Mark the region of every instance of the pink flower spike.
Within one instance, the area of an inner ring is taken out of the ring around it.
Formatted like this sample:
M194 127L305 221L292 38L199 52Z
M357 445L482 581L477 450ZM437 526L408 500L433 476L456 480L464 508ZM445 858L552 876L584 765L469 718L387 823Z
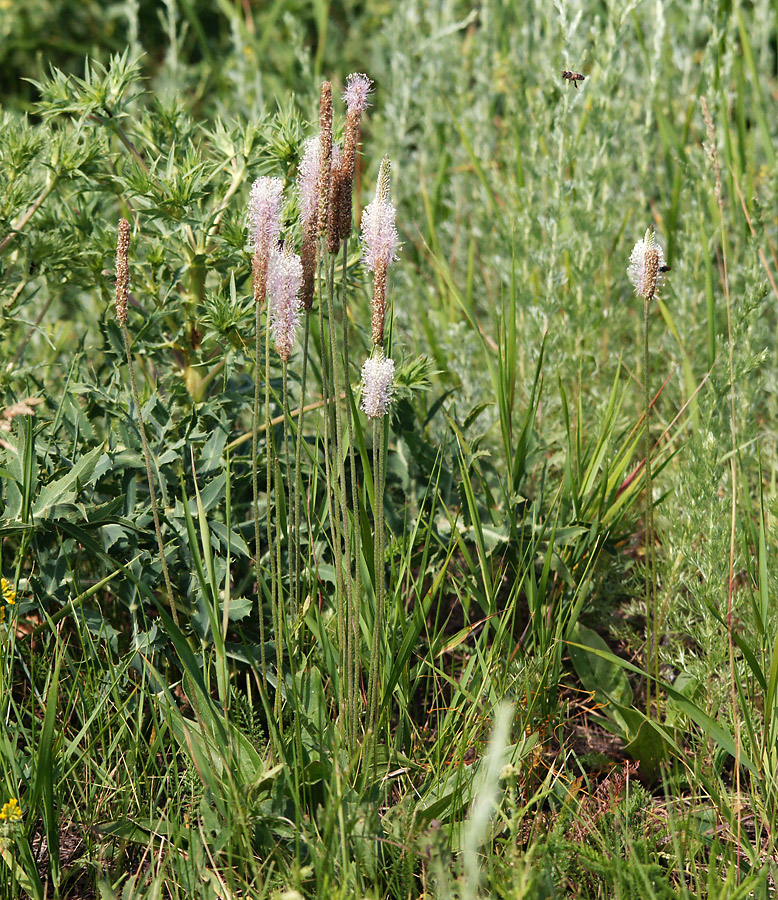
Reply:
M280 231L280 218L283 188L283 183L280 178L270 177L261 177L256 179L252 185L248 209L248 217L251 245L254 251L263 254L267 254L276 242Z
M382 352L367 359L362 368L362 390L361 409L370 418L377 418L385 416L389 409L394 395L393 380L395 368L393 360L384 356Z
M282 252L274 248L269 259L267 278L267 290L269 298L269 307L270 325L276 349L282 359L288 361L294 347L297 330L300 323L302 308L300 293L303 275L300 257L291 251L291 246L287 245Z
M305 144L305 150L298 169L297 180L297 188L300 201L300 211L301 221L304 228L309 225L318 214L318 189L321 165L321 141L318 135L307 140Z
M343 99L347 106L347 113L350 115L361 115L369 104L368 100L373 83L365 74L353 73L348 76L345 89L343 95Z
M364 209L361 222L363 247L363 259L369 270L374 272L380 268L384 268L398 258L399 238L395 224L396 210L389 198L389 160L385 159L381 162L375 199Z

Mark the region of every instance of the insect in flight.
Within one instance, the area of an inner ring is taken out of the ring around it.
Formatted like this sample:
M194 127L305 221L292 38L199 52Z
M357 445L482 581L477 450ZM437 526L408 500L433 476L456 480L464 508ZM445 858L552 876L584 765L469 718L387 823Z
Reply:
M566 70L562 72L562 77L568 81L574 84L575 88L577 89L579 81L585 80L585 76L581 74L571 71Z
M671 270L671 266L667 265L659 266L659 270L662 274Z

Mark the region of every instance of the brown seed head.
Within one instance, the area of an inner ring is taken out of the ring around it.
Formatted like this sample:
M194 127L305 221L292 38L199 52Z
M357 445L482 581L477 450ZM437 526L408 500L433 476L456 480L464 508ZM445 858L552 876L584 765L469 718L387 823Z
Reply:
M115 271L116 275L116 289L115 302L116 318L119 325L124 326L126 322L129 292L129 281L128 252L130 241L130 223L123 218L119 221L118 230Z
M372 339L375 346L382 346L384 338L384 326L386 302L387 264L382 260L377 266L374 273L374 286L372 304Z
M330 82L323 82L321 86L320 99L320 132L321 150L320 175L318 195L319 199L318 234L324 234L327 228L328 210L328 203L330 196L330 179L332 159L332 91Z
M308 311L312 310L315 285L315 273L317 249L317 236L316 229L317 223L315 220L305 229L301 251L301 260L303 275L301 297L303 309Z
M344 178L343 165L346 160L342 160L338 163L333 159L330 184L330 195L327 222L327 248L330 255L338 252L340 245L340 219L341 211L344 200L343 192L344 188Z
M339 209L339 237L344 240L350 234L352 221L352 205L353 185L356 163L356 156L359 139L361 113L356 110L348 112L344 135L344 141Z
M649 300L653 298L656 292L660 264L659 253L657 247L653 246L646 251L645 262L645 292L644 296Z
M263 251L262 248L256 248L252 258L252 284L254 300L256 304L262 304L266 296L266 288L268 257L268 253Z

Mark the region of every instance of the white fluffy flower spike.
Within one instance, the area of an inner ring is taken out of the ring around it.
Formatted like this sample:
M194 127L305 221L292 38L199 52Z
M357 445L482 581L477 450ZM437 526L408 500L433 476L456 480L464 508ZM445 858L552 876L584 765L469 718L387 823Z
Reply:
M653 230L650 226L646 231L644 238L636 243L631 253L629 266L627 271L637 294L649 300L655 296L664 281L665 257L661 246L656 242Z
M396 212L394 206L389 198L390 168L389 160L385 158L381 164L377 183L375 199L364 209L361 222L363 246L363 259L369 270L373 272L380 268L384 268L397 258L397 251L399 247L399 240L395 222Z
M384 356L382 351L364 361L362 369L362 391L361 408L369 418L373 419L385 416L389 410L394 394L393 381L395 368L393 360Z
M300 293L303 275L300 257L292 252L291 245L286 244L283 251L273 250L269 260L267 278L267 288L269 299L270 324L276 349L283 360L288 361L293 350L297 331L300 323L302 304Z
M298 171L297 180L297 188L300 199L301 219L303 227L307 227L318 213L318 185L320 177L321 163L321 143L319 135L306 140L304 152Z
M252 185L248 208L248 216L251 245L254 251L260 254L267 254L274 245L278 237L280 229L280 218L283 188L283 183L280 178L272 177L261 177L256 179Z
M356 115L361 115L369 104L368 100L372 87L372 81L365 74L357 73L353 73L348 76L345 89L343 94L343 98L347 105L347 110L349 114Z

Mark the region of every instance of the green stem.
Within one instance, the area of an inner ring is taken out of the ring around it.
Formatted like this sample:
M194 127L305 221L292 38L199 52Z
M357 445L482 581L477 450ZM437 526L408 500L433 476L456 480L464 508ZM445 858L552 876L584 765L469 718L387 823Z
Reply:
M256 316L255 321L256 332L255 338L254 395L253 417L252 424L252 470L253 510L255 545L255 558L257 590L262 687L266 698L268 695L267 666L265 646L264 610L260 561L261 546L259 516L258 459L258 439L260 396L260 347L261 325L261 303L255 299Z
M373 468L374 492L374 614L370 670L368 685L368 732L372 734L370 741L374 743L375 737L372 733L376 726L377 720L380 635L382 624L383 553L382 539L383 525L383 502L382 498L383 486L381 482L381 455L382 433L378 424L384 420L375 417L373 421Z
M122 329L133 397L137 412L139 429L142 444L153 518L162 569L172 616L176 626L180 628L177 610L174 601L173 591L165 554L153 480L150 451L144 426L132 359L130 340L127 325L123 322Z
M356 719L352 713L354 698L351 691L352 685L353 624L353 597L351 572L350 535L345 478L345 461L343 451L343 426L340 399L341 394L340 371L337 350L334 310L334 297L335 293L334 280L335 258L333 254L330 261L327 296L330 352L333 380L335 415L335 453L337 461L337 483L338 499L342 523L344 555L342 569L345 588L345 641L342 647L342 676L346 681L345 693L346 699L346 719L344 726L348 743L353 736L350 731L352 720Z
M339 517L334 513L332 467L330 458L331 452L329 435L334 425L331 406L338 401L334 393L330 396L329 360L326 345L323 309L321 298L318 306L319 318L321 374L322 380L322 394L325 401L324 430L324 446L325 474L327 485L327 494L328 514L336 579L336 599L339 649L342 654L345 647L345 612L343 606L343 582L341 548L340 523ZM341 667L338 685L338 698L341 722L341 726L345 731L346 725L345 702L346 678ZM322 297L320 268L319 273L319 297Z
M657 635L658 625L656 614L656 597L654 581L653 513L650 430L650 415L651 411L649 377L649 321L650 297L645 297L644 302L644 365L645 465L646 480L645 497L645 521L646 613L648 645L648 676L646 688L646 697L647 715L651 716L651 691L652 677L658 676L658 660Z
M349 693L352 698L350 729L356 741L356 698L359 685L359 614L361 595L361 542L357 476L354 443L354 435L349 377L350 368L347 307L346 301L347 293L348 237L343 242L342 275L343 345L345 377L346 413L351 484L352 517L354 532L354 579L352 587L352 603L350 617L352 632Z
M310 328L310 311L306 310L304 324L303 355L301 379L299 414L296 438L294 478L294 538L293 555L294 559L293 568L294 585L293 594L295 609L298 613L301 606L301 587L300 582L302 565L300 540L302 479L301 466L303 431L303 419L307 372L309 336Z
M273 522L271 493L273 484L272 472L274 463L275 449L272 428L270 424L270 329L266 326L265 333L265 417L266 439L266 514L267 536L271 573L271 605L276 653L276 689L274 705L274 712L280 730L280 713L282 666L281 624L278 614L280 603L280 566L277 570L274 548ZM276 534L275 539L280 540Z

